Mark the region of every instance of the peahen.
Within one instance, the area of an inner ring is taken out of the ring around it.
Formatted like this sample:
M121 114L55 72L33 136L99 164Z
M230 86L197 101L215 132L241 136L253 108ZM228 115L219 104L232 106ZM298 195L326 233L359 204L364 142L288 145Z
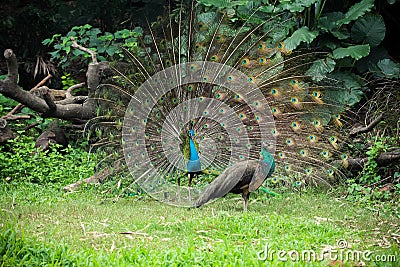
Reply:
M265 149L261 147L262 160L258 161L257 160L243 161L237 163L229 167L214 180L210 184L198 199L195 205L199 207L213 199L223 197L228 193L241 194L244 201L244 211L247 211L248 201L250 193L258 189L262 184L266 178L271 176L275 169L275 164L274 159L270 153Z
M226 183L221 180L227 177L231 181L242 181L247 184L249 179L257 179L257 187L267 176L273 181L287 185L298 183L313 185L331 184L343 177L342 166L346 166L348 156L343 150L344 137L340 134L346 107L334 98L341 89L340 83L332 78L315 74L316 69L324 67L326 53L309 50L305 52L294 52L285 47L285 39L295 18L285 15L270 17L256 24L250 20L232 22L230 14L194 2L190 8L180 8L154 22L134 49L127 53L133 63L128 69L116 69L116 74L111 80L101 85L97 90L98 116L89 122L87 128L96 135L97 140L94 146L107 155L99 164L99 168L118 169L121 173L126 167L137 184L153 197L171 204L189 206L203 204L210 199L224 195L228 192L237 192L236 187L243 191L240 183L229 183L232 188L225 188L221 194L216 188L205 187L211 176L221 174L211 185ZM265 170L259 155L273 154L273 161L268 163L269 169ZM246 208L248 195L255 187L250 183L249 189L243 194ZM182 186L181 181L189 173L188 186ZM243 162L250 162L250 170L245 169ZM256 168L254 162L262 164Z

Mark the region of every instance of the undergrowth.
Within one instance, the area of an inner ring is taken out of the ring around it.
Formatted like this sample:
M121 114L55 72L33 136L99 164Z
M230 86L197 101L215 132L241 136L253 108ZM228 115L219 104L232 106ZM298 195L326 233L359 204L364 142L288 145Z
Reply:
M353 199L359 202L370 203L377 204L387 202L395 204L400 202L400 171L399 166L387 167L380 167L377 162L377 158L383 153L388 151L390 149L395 149L397 141L395 138L382 137L375 140L369 140L369 146L366 150L365 154L367 159L358 175L349 179L346 181L347 187L346 191L347 191L349 198Z
M58 185L84 179L94 174L95 156L93 153L90 158L88 153L81 147L75 147L70 146L63 148L58 145L51 145L49 151L41 151L40 148L35 148L35 142L33 137L27 136L17 136L15 139L11 140L4 146L0 146L0 170L1 168L0 178L7 181L20 182L29 182L39 184L49 184Z
M243 213L241 196L229 195L198 209L192 209L170 206L152 199L143 193L127 193L123 188L109 191L110 181L102 185L88 185L80 187L76 192L66 192L61 189L65 185L92 176L95 164L94 154L91 161L83 146L62 148L54 146L46 153L34 148L34 139L30 137L19 137L0 148L0 266L266 266L353 266L365 263L369 266L399 266L400 219L400 204L391 200L370 202L360 198L355 201L344 194L349 188L337 188L331 191L303 188L270 188L266 182L265 187L277 193L273 194L260 190L251 195L248 213ZM371 253L368 261L356 259L345 261L328 259L307 261L288 258L288 251L314 250L317 254L327 249L340 251L341 241L347 246L341 250L367 251ZM284 259L280 258L276 254L268 259L263 259L264 250L286 252ZM378 142L374 147L370 147L371 165L374 155L374 149L382 151ZM372 177L373 168L364 170L364 178ZM376 255L387 256L386 261L377 261ZM375 177L367 181L373 186Z

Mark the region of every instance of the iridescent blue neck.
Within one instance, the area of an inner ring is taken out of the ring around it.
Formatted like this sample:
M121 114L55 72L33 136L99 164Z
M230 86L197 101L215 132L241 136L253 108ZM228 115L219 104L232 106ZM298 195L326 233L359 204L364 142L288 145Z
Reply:
M194 160L198 160L199 158L199 156L195 145L194 142L190 136L190 141L189 145L190 149L190 155L189 160L193 161Z
M201 165L198 152L195 144L192 138L195 135L193 130L189 130L189 144L190 154L189 159L187 164L187 168L189 173L196 173L201 171Z

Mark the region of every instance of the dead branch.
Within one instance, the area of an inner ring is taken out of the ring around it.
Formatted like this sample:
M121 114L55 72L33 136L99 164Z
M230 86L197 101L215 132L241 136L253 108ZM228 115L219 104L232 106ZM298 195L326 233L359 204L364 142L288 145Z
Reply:
M5 80L0 81L0 93L4 94L5 96L15 100L24 105L41 114L42 117L50 117L71 120L79 119L82 120L86 120L94 117L95 115L93 101L90 100L90 97L82 103L74 104L76 103L66 104L55 103L48 93L42 95L43 98L36 96L20 88L17 83L18 71L16 56L11 49L8 49L3 53L7 63L8 74ZM99 83L98 64L91 63L88 68L88 72L87 74L88 80L89 96L93 94ZM32 88L36 90L39 88Z
M24 126L24 131L28 131L30 129L35 127L39 125L39 123L37 122L34 123L29 125L28 124L25 128Z
M66 91L62 90L58 90L65 93L65 98L61 100L55 101L56 104L66 105L71 104L81 104L88 100L88 96L74 96L72 93L73 90L83 87L85 84L86 83L80 83L69 87Z
M29 116L14 116L14 114L19 113L24 106L20 103L12 109L9 113L2 117L4 119L9 119L13 120L21 118L26 119L26 117L29 119L31 117ZM48 74L45 78L40 81L37 85L30 90L30 92L44 85L52 76L51 74Z
M97 61L97 57L95 52L85 47L79 45L76 41L72 35L70 38L72 42L72 47L73 47L88 53L91 54L92 58L92 62L95 64L99 63Z
M370 132L379 122L383 120L384 117L382 112L377 118L376 118L368 125L365 127L358 127L351 130L349 134L351 135L349 136L355 136L362 133Z
M108 168L106 168L101 171L102 172L96 173L88 178L84 179L85 180L80 180L76 182L63 187L63 190L71 192L75 191L75 190L83 184L101 183L108 176L110 172Z
M84 81L83 83L81 83L74 85L70 87L66 90L66 98L73 98L74 96L72 95L72 91L78 88L80 88L84 86L85 85Z
M50 89L46 86L43 86L39 88L34 91L38 93L45 101L49 108L50 113L51 112L55 111L57 107L52 98L50 94L49 93Z
M14 138L15 137L12 131L8 125L6 120L1 118L0 119L0 144L2 144L6 142L6 141Z
M76 182L63 187L63 190L71 192L75 191L75 190L83 184L99 183L103 183L106 179L110 177L110 175L114 173L119 171L122 167L119 161L115 162L114 161L114 166L113 168L107 167L96 173L90 177L83 180L80 180Z
M48 150L50 148L50 144L58 144L62 146L63 147L67 147L68 143L68 139L66 135L64 130L60 127L57 124L56 120L53 120L47 129L41 133L41 134L37 139L35 145L36 148L41 148L42 151Z
M381 153L375 160L379 167L380 166L386 166L395 162L400 162L400 150L393 150L395 151ZM348 168L353 171L360 170L361 170L366 162L368 162L368 158L355 158L353 159L349 159L348 162L349 164Z
M4 119L5 119L9 121L12 120L30 119L32 117L29 115L7 115L9 114L5 115L5 116L1 118Z
M88 100L88 96L75 96L68 98L68 97L62 100L56 101L56 104L64 105L75 104L81 104Z

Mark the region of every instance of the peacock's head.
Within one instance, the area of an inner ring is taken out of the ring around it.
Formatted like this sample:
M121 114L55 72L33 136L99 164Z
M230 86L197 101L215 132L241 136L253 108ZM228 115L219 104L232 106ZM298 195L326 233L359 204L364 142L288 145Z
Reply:
M194 130L190 129L192 130L189 130L189 136L192 137L196 134L195 133Z

